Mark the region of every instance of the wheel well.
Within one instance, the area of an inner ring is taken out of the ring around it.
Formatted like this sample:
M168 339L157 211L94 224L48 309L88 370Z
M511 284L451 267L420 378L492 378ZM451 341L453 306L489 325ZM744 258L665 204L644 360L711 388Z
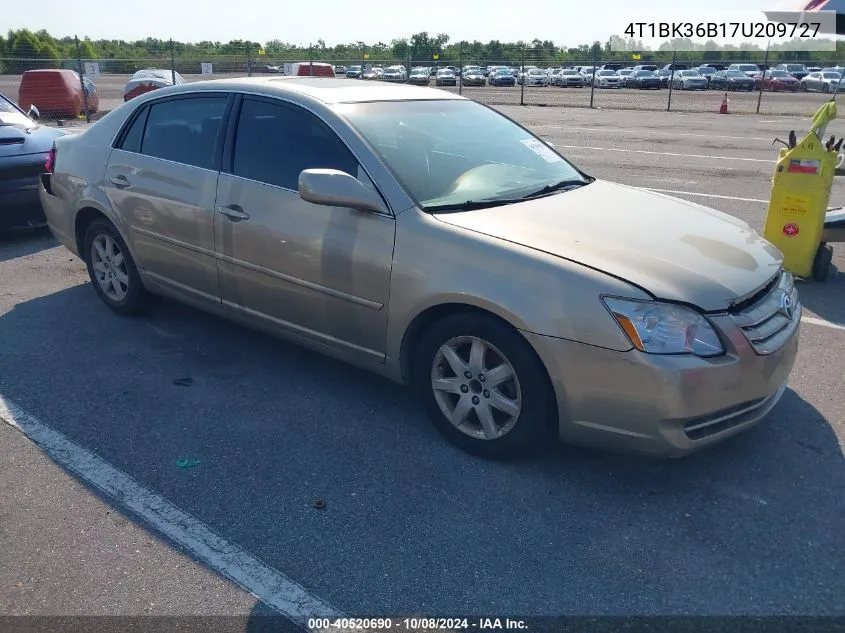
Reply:
M400 366L403 381L407 384L411 384L413 380L413 365L417 347L426 329L436 321L451 315L462 313L473 313L490 317L497 320L511 328L516 329L511 323L499 316L485 309L466 304L454 303L449 303L431 307L421 313L414 318L405 333L400 350ZM554 419L557 419L558 409L556 393L546 366L533 346L526 340L529 348L541 366L547 384L549 397L549 405L555 413Z
M107 217L99 211L93 208L88 207L80 210L76 215L74 233L75 231L75 239L78 251L83 260L87 262L87 255L84 251L84 245L85 235L90 225L94 220Z

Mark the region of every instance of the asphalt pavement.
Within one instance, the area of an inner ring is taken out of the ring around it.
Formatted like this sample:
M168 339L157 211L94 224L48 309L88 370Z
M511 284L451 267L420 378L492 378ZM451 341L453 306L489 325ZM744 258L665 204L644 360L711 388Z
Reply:
M142 318L121 318L107 311L89 285L83 265L43 233L0 240L0 390L7 414L42 442L40 449L14 431L0 428L0 549L9 565L0 566L0 614L71 612L188 613L206 610L237 615L257 609L297 611L291 599L298 592L346 615L618 615L845 614L845 550L845 466L842 449L845 434L845 274L837 272L825 283L800 283L805 312L799 356L784 399L762 425L710 450L678 460L660 461L560 447L537 459L511 463L487 462L465 454L442 440L403 388L340 363L166 300ZM806 128L810 119L504 106L501 111L532 128L592 175L691 199L762 226L776 151L771 140ZM77 465L60 471L43 453L53 451ZM845 245L836 246L834 264L845 272ZM226 544L227 557L208 554L208 543ZM103 566L112 577L78 565L80 560ZM845 188L836 183L831 204L845 200ZM845 122L835 121L829 132L845 135ZM142 587L156 588L154 597L144 597Z

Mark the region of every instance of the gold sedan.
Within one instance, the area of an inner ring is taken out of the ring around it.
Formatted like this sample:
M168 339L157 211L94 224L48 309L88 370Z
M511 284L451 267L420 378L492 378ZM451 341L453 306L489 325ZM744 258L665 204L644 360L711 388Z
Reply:
M774 407L783 392L796 355L801 310L791 276L782 271L782 255L746 223L697 204L590 177L525 128L482 104L433 88L319 78L295 77L216 80L160 89L120 106L81 134L58 138L39 191L52 233L86 263L96 292L108 307L124 315L142 311L150 294L164 295L266 331L412 386L438 429L457 446L487 457L511 456L545 444L550 437L611 448L675 455L708 446L756 423Z

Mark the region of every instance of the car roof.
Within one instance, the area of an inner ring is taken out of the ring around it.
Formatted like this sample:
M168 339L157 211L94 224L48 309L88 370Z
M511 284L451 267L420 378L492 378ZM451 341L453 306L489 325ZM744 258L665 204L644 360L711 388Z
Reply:
M169 94L174 94L199 90L245 90L270 96L282 96L293 93L308 97L326 104L352 103L380 101L425 100L467 100L465 97L438 89L410 85L364 82L351 82L345 78L334 78L299 76L288 77L220 79L194 82L167 89Z

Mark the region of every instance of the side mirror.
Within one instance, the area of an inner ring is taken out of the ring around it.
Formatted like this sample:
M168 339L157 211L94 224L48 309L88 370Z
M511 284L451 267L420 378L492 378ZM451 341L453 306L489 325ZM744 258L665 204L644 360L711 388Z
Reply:
M305 201L324 206L346 207L362 211L387 212L386 206L377 193L349 174L342 171L331 169L306 169L300 173L298 181L298 191L301 198Z
M36 106L33 104L31 104L27 113L29 117L36 120L40 118L40 113Z

